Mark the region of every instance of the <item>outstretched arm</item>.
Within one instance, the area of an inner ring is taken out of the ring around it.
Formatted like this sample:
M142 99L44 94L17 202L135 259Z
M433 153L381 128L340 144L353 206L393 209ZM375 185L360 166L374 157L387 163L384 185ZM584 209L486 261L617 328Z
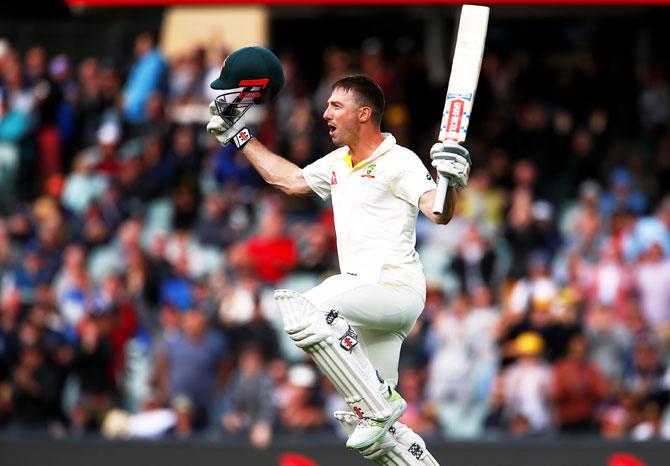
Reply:
M209 109L212 116L207 126L207 131L211 134L224 146L232 142L246 157L267 183L289 195L305 195L313 193L302 173L302 169L288 160L274 153L252 136L245 124L243 116L233 123L222 118L218 113L215 103L211 102Z
M243 147L242 152L266 182L276 188L289 195L304 195L313 194L313 191L307 183L302 173L302 169L290 161L272 152L257 139L253 139Z

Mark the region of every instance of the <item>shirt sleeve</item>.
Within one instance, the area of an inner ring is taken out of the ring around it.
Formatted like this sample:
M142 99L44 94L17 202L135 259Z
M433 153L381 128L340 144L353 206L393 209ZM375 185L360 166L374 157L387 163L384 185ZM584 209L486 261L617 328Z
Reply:
M403 169L399 170L393 178L393 188L395 195L414 206L418 206L419 200L424 193L434 190L437 186L429 172L418 157L412 153L404 163Z
M319 159L303 168L302 171L305 180L312 190L324 200L330 197L331 191L331 184L333 153L331 153Z

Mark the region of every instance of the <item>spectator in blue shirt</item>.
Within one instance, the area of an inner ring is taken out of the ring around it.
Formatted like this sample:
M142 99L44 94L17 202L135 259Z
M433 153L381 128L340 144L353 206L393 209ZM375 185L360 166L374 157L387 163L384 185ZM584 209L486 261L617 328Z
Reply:
M137 37L135 43L135 55L137 60L131 69L124 89L123 110L126 120L135 125L143 123L145 119L145 103L154 92L161 92L165 89L167 72L167 66L159 50L155 47L154 38L150 33L144 32Z
M221 334L209 328L207 315L199 307L191 307L180 314L180 332L172 338L164 339L159 350L155 378L167 400L173 400L177 397L186 397L194 404L193 425L196 430L207 425L208 410L214 399L216 392L223 387L223 381L226 375L225 342Z

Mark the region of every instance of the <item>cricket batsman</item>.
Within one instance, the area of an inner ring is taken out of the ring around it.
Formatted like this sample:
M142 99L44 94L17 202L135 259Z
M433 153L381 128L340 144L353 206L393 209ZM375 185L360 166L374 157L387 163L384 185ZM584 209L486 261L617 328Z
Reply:
M422 439L398 421L408 405L396 389L400 346L424 308L426 288L422 267L415 246L416 221L419 210L435 223L446 224L451 218L456 200L455 189L449 189L441 216L432 213L436 184L416 154L398 144L391 134L380 132L385 103L381 88L366 76L349 76L334 83L323 116L336 149L303 169L272 152L253 136L245 124L244 114L252 104L270 101L279 91L285 82L281 64L273 52L261 47L246 47L231 54L224 63L220 76L210 86L223 91L210 106L212 116L206 128L223 146L233 142L268 184L289 195L318 195L323 199L332 198L340 272L304 294L289 290L276 290L274 296L283 319L285 330L293 341L309 355L352 409L334 414L350 433L346 445L381 465L437 465ZM467 184L470 167L469 151L454 142L439 142L431 148L432 165L451 187L462 188Z

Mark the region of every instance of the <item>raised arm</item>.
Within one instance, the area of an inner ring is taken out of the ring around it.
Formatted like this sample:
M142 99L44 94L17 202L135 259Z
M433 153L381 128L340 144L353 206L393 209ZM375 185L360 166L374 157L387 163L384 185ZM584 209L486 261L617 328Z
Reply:
M272 152L257 139L253 139L243 147L242 152L266 182L270 185L289 195L308 195L314 193L303 176L302 169L290 161Z
M232 125L218 114L216 106L213 101L209 106L212 116L207 126L207 131L215 137L220 144L224 146L232 142L241 151L267 183L289 195L302 195L313 194L302 173L302 169L288 160L274 153L252 136L245 123L244 117L240 118Z

